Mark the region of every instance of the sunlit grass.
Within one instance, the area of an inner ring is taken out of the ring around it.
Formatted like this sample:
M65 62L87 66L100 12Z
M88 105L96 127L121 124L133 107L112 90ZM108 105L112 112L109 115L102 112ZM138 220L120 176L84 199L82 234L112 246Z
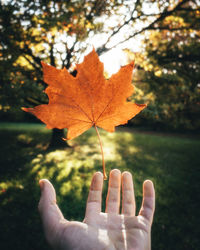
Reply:
M0 157L0 218L1 222L0 235L3 235L4 241L1 241L2 249L29 249L30 243L34 246L33 249L48 249L44 240L37 210L37 205L40 194L38 181L43 178L50 179L56 190L58 203L67 219L83 220L87 196L91 179L94 172L103 170L100 150L95 130L91 129L74 140L68 141L71 147L64 150L48 150L48 144L52 132L41 125L12 125L0 125L1 146ZM117 168L123 171L127 170L133 173L137 206L137 212L140 206L142 197L142 184L145 179L152 179L156 188L157 206L153 230L152 249L196 249L189 246L197 246L197 235L191 231L196 224L195 214L198 207L195 199L198 185L196 172L199 165L198 151L200 144L198 140L183 138L141 134L130 131L119 130L114 133L109 133L100 129L104 150L107 173L113 168ZM105 201L107 181L105 181L103 196L103 210L105 207ZM185 239L177 241L183 234ZM13 239L9 241L11 234Z

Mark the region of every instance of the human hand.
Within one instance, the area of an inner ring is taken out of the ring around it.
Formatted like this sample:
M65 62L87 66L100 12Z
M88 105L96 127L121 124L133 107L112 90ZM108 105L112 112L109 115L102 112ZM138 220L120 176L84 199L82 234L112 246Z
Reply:
M55 191L51 183L47 180L40 180L41 194L41 198L39 204L39 209L47 241L53 249L57 249L64 250L68 249L93 250L112 250L116 249L123 250L151 250L151 228L155 205L155 194L153 184L152 182L148 180L143 183L143 199L141 208L138 216L135 216L135 200L132 176L129 172L125 172L121 175L120 171L115 169L110 172L108 191L106 202L106 209L105 213L101 212L101 201L103 182L103 177L102 173L98 172L93 175L87 202L85 218L83 222L69 221L65 219L56 203L56 196ZM120 193L121 183L122 185L122 213L119 215L120 201Z

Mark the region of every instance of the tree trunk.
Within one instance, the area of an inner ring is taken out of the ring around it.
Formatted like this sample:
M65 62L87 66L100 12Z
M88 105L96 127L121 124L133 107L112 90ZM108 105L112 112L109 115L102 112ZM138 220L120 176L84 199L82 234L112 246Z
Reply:
M66 136L64 134L64 129L60 129L54 128L52 131L52 135L50 143L48 147L48 148L52 149L53 148L57 149L55 148L63 148L70 147L67 142L62 139Z

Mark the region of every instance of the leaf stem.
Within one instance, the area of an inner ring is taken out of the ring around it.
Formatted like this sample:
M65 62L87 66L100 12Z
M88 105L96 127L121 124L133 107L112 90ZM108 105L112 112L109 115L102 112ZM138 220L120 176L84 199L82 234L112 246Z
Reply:
M105 166L104 155L103 148L100 136L99 132L95 124L94 125L99 141L101 150L102 159L102 163L103 171L104 180L107 180L107 174L106 176Z

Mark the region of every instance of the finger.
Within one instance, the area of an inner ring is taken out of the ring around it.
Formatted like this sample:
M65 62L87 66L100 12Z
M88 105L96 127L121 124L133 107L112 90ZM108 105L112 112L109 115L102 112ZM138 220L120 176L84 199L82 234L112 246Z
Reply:
M120 197L121 179L121 172L117 169L115 169L110 172L109 183L108 192L106 202L106 212L108 213L112 213L116 214L119 213L120 201Z
M45 229L50 230L58 225L59 221L64 218L61 212L56 203L56 195L55 190L53 186L48 180L44 179L39 182L41 190L41 196L38 208L40 213L43 224Z
M124 172L122 175L122 213L125 215L130 216L134 216L135 214L135 200L133 184L132 175L131 176L130 172Z
M86 209L86 217L90 215L92 213L100 213L101 211L102 194L103 182L103 176L101 172L96 172L93 176L91 183L90 189L87 202Z
M139 214L140 215L144 217L151 223L152 223L154 211L155 209L155 192L153 184L150 180L146 180L143 184L143 200L141 208Z

